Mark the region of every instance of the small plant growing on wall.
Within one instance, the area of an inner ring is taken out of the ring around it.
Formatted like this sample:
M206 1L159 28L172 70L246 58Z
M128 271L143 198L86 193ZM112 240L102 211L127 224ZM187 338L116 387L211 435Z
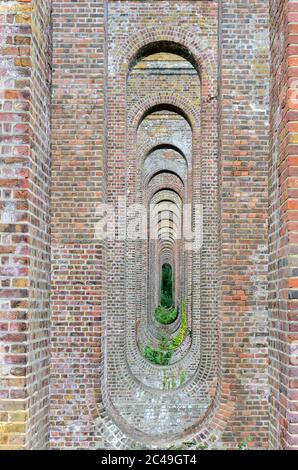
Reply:
M167 325L172 323L177 319L178 313L178 309L176 308L168 308L161 306L159 306L155 311L155 319L160 323L164 325Z
M182 307L182 315L181 324L177 335L171 340L165 337L161 338L160 349L155 349L147 345L143 351L143 356L149 361L154 364L159 365L169 365L173 355L173 351L179 348L185 339L189 332L187 326L186 302L183 302ZM183 375L180 380L180 385L184 380Z
M188 333L187 320L186 308L186 304L187 303L183 302L182 307L182 312L181 325L178 333L176 337L173 339L169 345L168 350L174 350L180 347L183 342L185 339Z
M170 351L162 351L154 349L147 345L144 349L144 357L152 363L158 365L167 365L169 364L172 357L172 352Z
M188 449L193 450L228 450L228 449L223 446L218 440L216 436L211 436L209 444L205 442L206 443L198 443L195 441L185 441L178 445L175 444L169 447L168 450L184 450ZM244 450L248 450L249 443L253 440L253 436L249 436L239 443L237 447L233 449L229 447L229 450Z
M171 378L167 378L166 372L164 369L163 382L163 389L166 390L176 389L178 387L184 384L187 378L187 372L186 370L182 370L176 378L174 374L172 374Z
M160 348L165 351L172 351L178 349L182 344L186 337L190 332L188 329L187 321L186 304L185 302L182 303L181 324L179 330L176 336L171 340L167 340L166 338L162 338Z

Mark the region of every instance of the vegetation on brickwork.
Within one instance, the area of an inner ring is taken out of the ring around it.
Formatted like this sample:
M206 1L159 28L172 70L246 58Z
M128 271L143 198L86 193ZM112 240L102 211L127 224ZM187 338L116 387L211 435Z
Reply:
M182 307L181 319L181 323L179 331L177 335L172 340L169 345L168 350L173 350L179 348L185 339L188 333L187 321L186 306L185 302L183 302Z
M178 313L178 309L176 308L167 308L163 306L159 306L155 311L155 319L160 323L164 325L167 325L172 323L177 319Z
M179 386L183 385L185 382L187 378L187 370L182 370L179 374L178 379L175 375L173 371L171 378L167 378L166 370L164 370L163 383L163 389L166 390L170 390L175 389Z
M170 296L162 292L161 295L161 304L162 306L167 308L171 308L173 304L173 301L172 296Z
M175 337L171 340L167 340L167 339L163 337L161 343L161 349L165 351L172 351L178 349L182 344L186 337L188 333L190 333L188 329L187 322L186 304L184 301L182 304L181 320L181 324L179 330L179 331Z
M186 382L187 376L187 370L184 370L180 373L179 378L179 384L182 385Z
M253 438L252 436L248 436L248 437L238 444L238 450L246 450L248 448L249 442L250 442L254 439Z
M165 263L162 267L161 289L161 300L160 298L161 307L164 307L169 309L173 307L173 282L172 269L171 265Z
M184 301L182 304L182 313L181 324L178 332L176 336L171 340L165 337L161 338L160 349L155 349L149 346L146 346L143 351L143 356L149 361L154 364L164 366L169 364L172 358L173 350L178 349L181 345L185 339L188 333L186 308L186 304ZM183 375L181 380L183 380Z
M158 365L168 365L172 357L172 352L170 351L162 351L154 349L147 345L144 349L144 357L152 363Z
M218 443L218 438L215 436L211 436L209 444L205 443L199 443L199 444L195 441L188 441L182 442L180 446L174 445L170 446L167 450L184 450L188 449L193 450L228 450L228 449L224 448L222 444ZM253 440L253 436L249 436L239 443L235 449L229 448L231 450L248 450L249 443Z

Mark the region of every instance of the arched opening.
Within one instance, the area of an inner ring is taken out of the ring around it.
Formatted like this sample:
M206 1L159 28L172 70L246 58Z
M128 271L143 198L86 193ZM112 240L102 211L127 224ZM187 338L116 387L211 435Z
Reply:
M130 72L135 68L137 64L143 61L150 61L150 57L153 57L158 54L166 54L175 56L179 57L181 61L183 60L191 66L195 70L197 74L200 74L200 68L195 58L188 48L181 44L173 41L162 40L164 41L159 41L151 42L143 46L139 50L134 56L131 61L130 68Z
M138 321L137 342L139 351L148 361L158 365L165 366L163 355L159 354L165 347L161 339L166 340L170 345L177 335L178 339L171 350L171 354L166 356L166 361L170 364L180 360L190 347L193 338L189 333L192 328L192 255L185 251L185 242L183 232L184 206L191 206L193 201L192 193L193 145L194 119L178 104L160 101L144 110L136 123L136 145L139 158L135 162L136 176L136 184L140 184L140 200L146 205L148 213L148 239L140 244L140 248L136 256L140 264L140 291L144 292L145 304L138 303L138 311L142 312ZM185 96L189 94L194 105L200 106L200 80L196 69L183 55L179 55L177 47L174 54L173 49L161 51L154 50L140 59L129 72L128 88L147 84L152 78L163 87L165 82L169 82L172 86L180 87ZM170 333L163 331L164 325L177 325ZM168 276L168 291L163 284L163 276ZM148 354L152 348L157 354ZM147 261L145 270L143 259Z
M151 413L162 413L165 418L156 431L157 435L164 435L171 431L180 434L198 421L211 404L206 387L201 389L197 382L198 370L201 366L201 253L188 250L185 227L188 217L192 229L196 215L194 207L201 202L201 180L202 170L201 147L201 82L197 67L184 48L163 41L140 51L129 66L125 84L125 121L116 129L117 112L110 124L119 135L125 129L125 157L119 170L126 177L112 181L114 190L121 189L126 198L124 213L129 220L131 207L137 207L146 221L145 236L133 240L127 237L123 243L124 260L121 256L121 243L115 243L112 269L123 268L113 285L122 285L124 290L111 290L110 302L112 311L116 311L113 322L109 320L110 331L115 337L109 341L113 363L107 365L114 370L119 365L121 380L116 373L108 375L109 387L109 397L126 424L152 436L153 420ZM110 144L111 157L115 154L120 155L123 149L116 140ZM123 393L114 387L119 380L123 381ZM121 359L118 348L122 346L125 354L125 363ZM188 387L188 383L198 391L196 399ZM190 417L186 406L191 406L195 413ZM155 396L159 399L150 407ZM202 366L202 375L207 370Z
M174 305L174 285L172 267L169 263L166 263L162 265L161 276L161 286L160 303L161 307L164 307L169 309L173 307Z

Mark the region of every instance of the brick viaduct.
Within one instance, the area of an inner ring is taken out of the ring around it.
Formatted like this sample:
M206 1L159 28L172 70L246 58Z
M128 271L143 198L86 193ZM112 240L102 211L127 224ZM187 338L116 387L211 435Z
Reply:
M120 449L163 448L189 440L231 448L252 435L251 449L298 449L298 1L292 0L40 0L11 0L0 4L1 57L0 72L1 217L0 276L0 449ZM153 315L161 300L161 272L165 265L170 267L177 318L169 325L161 325ZM146 352L158 351L168 362L161 365L147 358ZM112 230L103 238L101 228Z

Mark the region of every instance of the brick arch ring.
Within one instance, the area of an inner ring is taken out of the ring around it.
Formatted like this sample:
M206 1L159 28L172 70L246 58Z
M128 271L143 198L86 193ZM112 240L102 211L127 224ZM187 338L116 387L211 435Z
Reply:
M189 123L193 131L198 128L200 128L200 122L201 112L196 110L188 101L177 96L171 93L158 92L135 106L127 115L127 124L132 131L136 132L143 119L152 112L166 105L172 111L183 116Z
M158 174L160 175L155 175L151 182L148 185L147 204L155 194L163 188L169 189L177 193L182 200L183 198L183 194L184 188L183 184L176 175L171 175L170 179L167 174L166 178L164 174Z
M154 144L150 143L143 146L140 145L140 149L139 154L145 157L143 158L146 159L154 152L158 150L167 149L172 150L179 154L184 160L187 165L188 163L187 158L185 154L182 149L178 146L171 143L171 142L167 141L164 139L159 139L154 141Z
M208 51L203 50L196 38L176 26L161 27L157 32L154 27L141 29L134 35L129 38L125 44L121 44L121 51L116 59L116 70L121 71L121 65L126 64L126 73L129 74L130 69L134 64L138 57L142 58L142 52L145 48L150 50L150 46L153 50L155 44L171 44L177 46L177 54L183 50L188 51L194 66L197 70L201 81L201 85L207 88L207 93L213 94L216 90L216 83L213 83L212 77L217 69L217 63L214 58L209 56Z
M201 131L200 121L201 115L200 110L196 110L188 101L170 93L166 92L158 92L148 98L143 100L132 108L132 109L127 115L126 119L128 134L126 153L128 157L128 161L132 162L135 158L136 154L135 143L135 136L140 123L145 116L150 114L150 112L163 106L168 107L183 116L191 125L193 133L193 143L195 144L193 150L193 158L200 153L201 140L199 138ZM199 381L203 384L205 383L206 370L210 368L209 359L203 354L200 359L196 374L195 374ZM132 171L133 166L129 165L130 171Z
M164 94L161 97L159 93L156 99L158 101L154 104L152 98L144 103L137 107L135 116L136 120L131 119L132 127L137 130L138 123L142 118L146 112L146 109L142 111L143 106L149 110L154 109L154 106L158 106L166 104L173 106L183 111L188 117L189 121L193 123L192 126L193 130L197 133L200 128L200 112L194 110L192 106L187 103L183 100L169 94ZM176 30L161 37L155 33L148 37L143 39L143 44L133 44L132 49L139 52L142 48L155 41L164 41L177 42L178 46L182 42L181 37L175 39L177 32ZM132 430L125 420L121 419L116 410L113 411L110 414L115 423L122 425L121 427L129 432L130 436L123 436L125 441L136 439L142 439L143 434L136 430ZM200 65L201 79L207 86L208 80L203 80L209 76L206 72L206 67L203 60L196 62ZM200 427L200 424L206 423L206 418L209 410L208 409L205 415L194 427L194 432L197 433ZM134 57L136 57L138 52L135 52L135 54L131 53L131 55L127 54L127 58L131 57L130 63L132 63ZM206 86L202 87L202 91L207 90ZM114 408L112 404L110 411ZM148 109L149 100L151 103ZM109 399L107 396L106 405ZM134 114L132 112L132 118L134 118ZM119 427L117 431L121 433ZM204 106L204 100L201 105ZM209 420L211 417L209 414ZM181 437L179 433L179 438Z
M186 100L169 93L158 92L134 106L128 114L127 117L127 123L128 135L126 153L129 160L135 159L136 152L138 153L135 147L136 135L139 126L145 115L149 115L152 109L152 113L157 107L162 106L169 107L173 110L185 116L185 118L189 123L192 129L192 142L196 145L194 146L192 159L197 152L200 152L200 139L201 127L200 122L201 114L199 110L197 110ZM142 162L144 162L146 154L142 154Z

